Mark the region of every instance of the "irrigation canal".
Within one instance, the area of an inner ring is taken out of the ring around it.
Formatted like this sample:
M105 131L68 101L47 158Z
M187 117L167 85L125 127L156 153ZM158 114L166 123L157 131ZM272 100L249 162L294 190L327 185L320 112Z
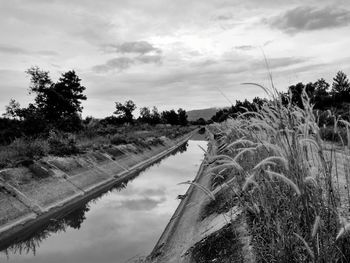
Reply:
M60 218L51 220L31 233L26 239L12 245L0 253L0 262L17 263L60 263L64 262L85 263L117 263L134 262L137 258L145 256L150 253L179 203L177 196L186 192L188 185L177 185L181 182L193 180L202 161L204 154L198 145L206 149L206 142L190 140L174 154L166 157L156 164L143 171L132 180L117 186Z

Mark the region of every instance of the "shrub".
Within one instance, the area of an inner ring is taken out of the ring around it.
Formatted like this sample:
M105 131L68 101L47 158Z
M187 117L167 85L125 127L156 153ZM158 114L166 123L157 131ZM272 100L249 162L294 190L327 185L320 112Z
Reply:
M22 165L26 166L30 164L35 160L39 159L39 158L48 154L49 150L49 145L45 140L41 139L24 138L20 138L15 140L14 142L7 146L2 146L0 149L0 167L2 168L15 166Z
M54 155L61 156L76 154L80 152L76 144L76 140L74 135L67 133L59 133L54 131L50 131L49 135L48 142L50 149L49 153Z
M124 136L117 134L118 135L113 135L110 140L111 142L111 144L118 145L122 144L126 144L128 143L126 139L126 136Z

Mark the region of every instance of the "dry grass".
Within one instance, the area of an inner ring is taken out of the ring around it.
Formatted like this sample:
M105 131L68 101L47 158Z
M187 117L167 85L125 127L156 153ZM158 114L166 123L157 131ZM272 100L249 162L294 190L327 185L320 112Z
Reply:
M291 105L283 106L277 90L270 90L271 100L257 113L246 113L235 119L230 119L226 123L213 125L209 128L213 144L217 145L217 149L209 161L211 165L209 171L213 178L219 178L224 173L225 183L232 187L237 194L237 201L246 214L255 252L259 262L348 262L350 258L350 247L348 243L350 239L347 234L350 227L344 220L339 220L340 195L335 184L337 176L334 168L340 165L334 163L334 158L329 158L330 153L326 150L315 115L306 95L303 96L304 109ZM337 122L334 128L336 133Z

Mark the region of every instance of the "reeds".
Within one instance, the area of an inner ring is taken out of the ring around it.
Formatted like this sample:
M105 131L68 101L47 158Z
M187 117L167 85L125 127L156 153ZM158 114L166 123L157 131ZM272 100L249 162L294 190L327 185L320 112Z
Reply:
M334 167L339 166L325 149L326 144L322 141L316 117L305 92L302 97L303 108L299 108L290 102L282 103L282 98L276 90L267 90L272 98L255 114L243 114L222 124L215 124L210 127L212 144L218 145L217 150L214 154L209 172L215 178L219 175L226 174L226 178L230 178L229 183L239 194L238 202L246 214L254 248L259 262L348 262L350 258L350 245L346 244L350 240L347 234L350 228L348 224L339 221L340 194L335 186L336 176ZM348 128L350 124L337 120L334 128L336 132L338 121Z

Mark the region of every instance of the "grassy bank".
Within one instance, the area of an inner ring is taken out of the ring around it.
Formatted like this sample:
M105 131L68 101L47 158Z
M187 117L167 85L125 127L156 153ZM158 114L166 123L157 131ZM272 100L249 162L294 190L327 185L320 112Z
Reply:
M212 190L218 187L217 199L208 204L204 211L204 217L211 213L227 211L230 206L238 205L242 210L248 228L257 262L349 262L350 251L348 231L350 226L339 211L344 204L344 197L339 189L344 188L349 189L348 178L349 164L345 158L342 163L335 163L333 148L329 149L321 138L323 135L306 94L302 97L303 105L302 109L290 103L286 106L282 104L282 98L274 91L269 91L272 100L268 102L257 112L247 112L234 119L230 119L225 123L209 126L212 144L218 146L208 160L210 167L208 174L212 181ZM332 132L337 133L337 126L348 127L349 123L338 120ZM345 179L345 185L336 184L341 168ZM345 136L349 139L349 130Z
M164 136L170 139L174 139L187 133L194 129L194 127L186 126L179 126L159 125L155 126L147 125L111 126L92 125L77 133L66 133L55 131L51 131L47 136L33 137L22 137L14 140L11 144L0 146L0 168L7 168L30 164L35 160L39 159L44 156L51 155L61 156L72 155L85 152L91 150L97 150L107 148L113 145L128 144L133 144L143 148L161 144L160 137Z

